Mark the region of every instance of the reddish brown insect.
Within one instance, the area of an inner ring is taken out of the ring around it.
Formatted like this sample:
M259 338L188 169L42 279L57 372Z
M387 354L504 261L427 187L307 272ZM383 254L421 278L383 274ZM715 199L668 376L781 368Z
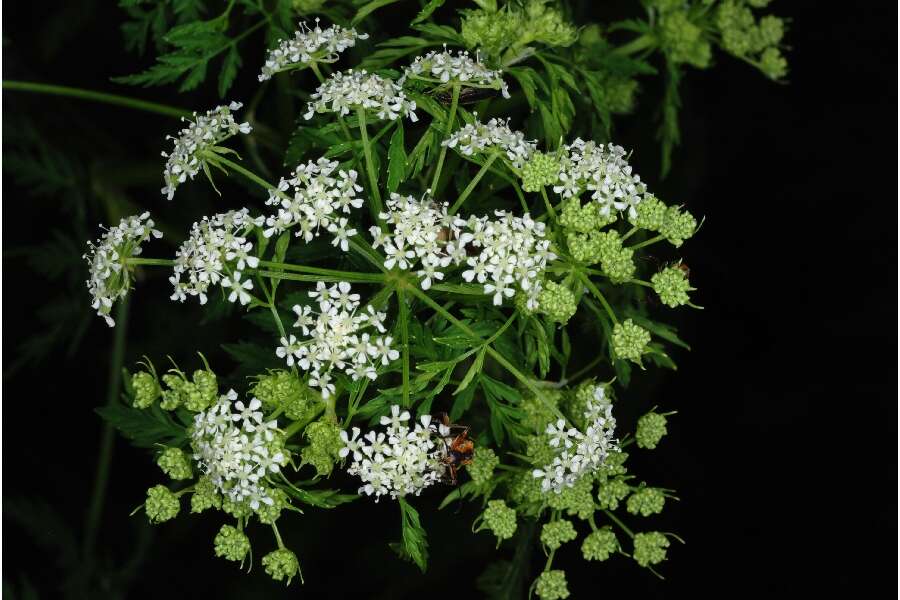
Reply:
M474 451L474 442L468 438L469 428L466 426L451 424L447 413L441 413L441 420L443 425L449 428L453 439L447 444L447 438L443 440L446 446L444 456L440 459L447 469L447 483L453 485L457 485L458 481L458 471L461 467L472 463Z

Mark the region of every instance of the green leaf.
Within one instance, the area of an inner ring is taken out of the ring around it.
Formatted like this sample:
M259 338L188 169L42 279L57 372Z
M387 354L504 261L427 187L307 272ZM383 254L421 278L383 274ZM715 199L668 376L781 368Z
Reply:
M455 422L468 410L471 405L476 389L476 385L469 385L455 396L454 402L451 408L449 416L450 420Z
M336 490L324 489L302 489L291 486L287 486L282 488L291 496L304 503L316 507L328 509L334 508L340 505L357 500L359 496L355 494L343 494Z
M474 378L482 369L485 355L487 347L485 345L478 353L475 359L461 382L453 393L453 395L457 395L466 389Z
M662 152L661 175L665 178L671 167L671 158L673 150L680 142L680 131L678 121L678 115L681 104L679 89L682 74L680 68L667 59L665 91L661 109L660 125L658 130L657 137L662 143Z
M412 21L411 25L417 24L425 20L431 16L433 12L444 4L445 0L430 0L427 4Z
M351 25L355 25L371 13L380 8L397 2L399 0L373 0L361 7L351 21Z
M152 447L158 444L177 447L187 442L187 434L185 428L179 425L166 413L156 405L144 410L134 408L120 402L107 406L99 407L95 410L100 416L136 446L147 448Z
M236 46L232 46L226 55L220 72L218 84L218 91L220 98L223 98L232 85L237 75L239 69L242 63L241 58Z
M438 506L438 511L449 505L453 501L466 499L466 496L474 495L478 490L478 486L475 482L470 480L460 485L449 493Z
M404 128L402 123L399 119L394 133L391 138L388 155L388 169L387 188L389 192L395 192L404 179L407 167L407 157L405 149L404 136Z
M397 500L401 509L402 525L402 543L394 549L402 558L413 561L423 573L427 570L428 550L428 545L425 532L421 525L418 512L402 497Z
M248 342L239 342L231 344L223 344L222 347L238 364L237 375L253 375L263 373L268 369L283 367L283 361L277 358L274 351L270 348L261 346Z

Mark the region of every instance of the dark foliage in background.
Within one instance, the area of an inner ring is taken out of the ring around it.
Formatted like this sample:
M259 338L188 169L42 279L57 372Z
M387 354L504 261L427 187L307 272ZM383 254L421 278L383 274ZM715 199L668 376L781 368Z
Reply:
M661 181L649 106L617 121L616 142L641 151L634 163L663 197L677 199L708 222L684 252L704 312L679 313L679 329L694 351L678 353L679 372L661 372L628 392L658 397L677 409L665 447L639 467L647 477L679 491L680 502L666 512L658 528L682 533L688 544L671 549L662 582L627 560L591 566L574 559L567 569L574 598L627 593L640 597L782 595L820 590L830 597L890 586L894 574L896 404L894 327L896 247L893 185L896 111L893 15L882 7L776 2L773 9L792 18L790 84L776 86L727 57L713 72L688 72L683 85L682 144L674 156L670 175ZM166 117L72 100L4 92L3 147L4 190L3 545L4 597L222 597L410 598L479 597L474 584L492 550L492 539L467 533L475 512L454 507L424 515L432 559L427 575L396 559L384 541L400 535L395 510L388 504L346 507L292 520L287 528L308 580L283 591L256 567L248 577L211 555L216 518L181 519L152 529L142 517L128 518L158 469L141 451L116 438L109 490L96 543L83 539L102 422L92 410L105 402L111 333L89 309L80 254L99 223L119 219L108 207L154 207L177 232L221 201L198 186L171 204L160 196L161 150L174 122ZM75 0L64 3L8 3L4 17L3 78L40 81L128 94L186 107L216 105L215 89L176 96L169 88L133 89L110 83L111 76L136 72L134 55L123 52L120 26L126 17L110 2ZM211 361L227 361L220 344L240 339L240 324L205 323L198 307L162 311L167 282L153 277L132 297L125 364L180 348L204 347ZM246 98L255 86L256 66L244 66L229 97ZM604 3L602 11L628 11L628 3ZM650 103L662 90L646 89L641 100ZM225 194L242 192L233 182Z

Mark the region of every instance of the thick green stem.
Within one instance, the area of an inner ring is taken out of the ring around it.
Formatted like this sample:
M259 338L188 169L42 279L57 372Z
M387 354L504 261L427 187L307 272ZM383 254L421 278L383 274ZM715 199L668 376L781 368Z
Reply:
M447 121L445 125L444 140L449 137L455 118L457 110L460 91L460 83L454 83L452 90L452 97L450 110L448 114ZM437 195L438 191L437 187L441 173L447 150L447 146L442 144L431 186L431 191L432 195Z
M276 269L295 272L327 278L336 281L347 281L351 283L381 283L385 280L384 275L376 273L368 273L338 270L285 263L259 260L259 266L269 269ZM131 257L124 260L127 265L142 266L156 266L171 267L175 265L175 260L165 259ZM269 271L262 269L246 269L252 273L258 273L262 275L271 276ZM273 278L280 279L291 279L293 278L282 273L276 273ZM315 277L300 279L293 279L301 281L317 281L322 279Z
M481 179L490 168L499 155L495 153L491 155L460 195L451 207L449 211L451 215L455 214L474 189Z
M317 408L316 410L309 414L305 418L294 422L284 430L284 440L287 441L294 435L303 429L307 425L314 420L325 410L326 406L324 400Z
M665 239L665 235L658 235L637 244L627 247L632 250L636 250L648 246L657 242Z
M611 319L613 323L618 323L618 320L611 307L605 297L589 278L589 277L582 273L580 277L587 288L599 301Z
M225 166L244 176L246 178L267 190L273 190L278 191L276 186L274 186L266 180L245 168L239 164L232 161L220 155L216 155L211 161Z
M634 54L652 47L656 45L656 39L652 34L646 33L629 42L612 50L613 54L627 55Z
M548 197L546 192L546 188L542 186L541 189L541 193L547 212L553 220L555 222L557 222L557 216L555 211Z
M359 127L362 141L367 173L369 181L371 201L369 204L373 219L378 224L384 229L384 225L379 218L379 215L382 211L382 203L377 181L377 174L375 170L367 130L365 110L360 107L357 111L359 122Z
M634 534L631 529L626 526L619 518L615 516L613 512L605 509L603 511L606 515L611 520L616 524L628 535L633 538Z
M401 336L402 354L402 402L404 407L410 407L410 359L409 336L409 307L407 304L405 293L403 288L398 288L397 292L397 296L399 308L398 317Z
M104 421L101 436L100 447L93 489L86 521L83 554L86 560L91 561L93 556L101 516L103 511L112 457L114 437L114 429L109 423ZM109 365L106 406L111 406L115 404L121 392L121 381L128 321L128 298L126 297L119 301L115 317L116 323Z
M1 85L4 90L36 93L68 97L121 106L176 118L193 116L191 111L179 108L124 96L71 87L31 82L4 80Z

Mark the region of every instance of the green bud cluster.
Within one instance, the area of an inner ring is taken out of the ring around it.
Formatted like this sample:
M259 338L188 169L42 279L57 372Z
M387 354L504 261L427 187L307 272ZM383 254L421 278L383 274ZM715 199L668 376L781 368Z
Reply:
M664 507L665 501L665 494L659 489L647 487L641 487L630 496L626 504L626 508L628 512L635 515L648 516L661 513Z
M276 581L281 581L286 579L286 585L289 585L291 581L299 572L299 562L295 554L291 551L285 548L281 548L267 554L262 558L262 562L265 572Z
M626 498L631 491L631 487L623 479L617 478L615 479L610 479L600 484L598 490L598 501L601 508L611 510L616 510L620 502Z
M339 452L344 445L340 437L341 428L335 423L323 421L317 421L307 425L304 434L308 441L308 445L301 452L302 464L309 464L315 468L318 476L326 476L330 474L336 462L339 458Z
M561 600L569 597L570 593L568 589L564 570L548 570L541 573L536 582L535 593L543 600Z
M520 423L529 430L538 433L543 433L548 423L556 420L556 415L548 405L558 406L563 397L563 391L555 389L543 390L544 394L542 399L537 398L534 394L529 391L523 391L523 399L520 407L525 413Z
M686 11L677 10L661 15L659 22L659 35L662 46L668 57L674 63L686 63L699 68L706 68L710 66L711 60L711 46L709 42L704 36L701 27L691 21Z
M157 485L148 489L145 504L145 511L151 523L159 523L173 519L179 513L180 507L179 499L173 492L163 485Z
M571 522L564 519L554 521L547 522L543 525L540 537L542 544L551 550L556 550L564 543L574 540L578 536Z
M657 564L665 560L666 556L666 549L671 545L665 535L659 532L636 533L633 540L634 547L633 556L634 560L644 567Z
M232 526L228 525L223 525L217 534L214 539L214 547L215 555L230 561L238 562L242 561L250 549L250 542L247 536L243 532Z
M320 12L326 0L292 0L292 7L298 14L305 15Z
M192 478L192 472L190 460L186 454L180 448L167 448L157 457L157 465L161 468L163 472L174 480L183 480Z
M549 46L568 46L576 41L578 34L577 29L565 20L560 10L553 4L548 4L548 0L528 0L523 5L510 3L499 11L494 7L463 11L461 34L468 48L477 48L489 57L496 59L507 49L513 54L520 54L528 44L538 43Z
M651 412L644 415L638 420L637 424L635 437L637 446L641 448L651 449L655 449L658 443L667 432L666 424L668 420L666 416L655 412Z
M188 381L180 372L170 372L161 377L167 388L162 391L162 399L159 405L166 410L174 410L182 405L190 411L197 412L205 410L216 402L218 395L218 386L215 374L206 370L196 370L193 375L192 381Z
M715 23L721 35L722 45L725 50L754 64L770 79L780 79L787 75L787 63L779 48L785 33L785 27L783 19L770 15L765 16L757 21L748 5L755 8L763 8L765 4L748 0L746 4L739 0L724 0L716 10Z
M696 289L691 286L686 274L683 269L676 266L665 269L651 276L651 281L654 290L659 296L662 302L666 305L673 308L689 303L690 299L688 293Z
M280 517L282 511L289 503L289 497L284 491L278 488L272 488L269 492L269 496L274 502L270 505L262 502L256 510L256 515L260 522L264 524L274 524L276 520Z
M603 272L614 284L624 283L633 278L636 269L633 259L634 250L623 247L621 238L617 231L606 231L598 234L599 261Z
M666 215L662 225L659 230L660 234L664 236L673 246L680 247L684 241L692 237L696 230L697 226L696 220L688 211L682 211L677 207L673 206L667 208Z
M566 244L573 258L579 262L589 264L594 264L600 261L602 244L600 240L596 235L590 234L568 233L566 236Z
M161 392L159 383L153 374L146 372L138 372L133 375L131 384L134 394L134 399L133 404L134 408L143 409L149 408L159 396Z
M541 152L535 152L525 164L522 169L522 189L527 192L538 192L543 187L552 185L557 181L560 165L559 160L556 154L545 153Z
M617 358L628 360L641 364L641 357L646 351L647 344L650 342L651 337L649 332L637 325L631 319L627 319L621 323L614 324L612 339L612 348Z
M226 513L237 519L240 519L248 517L253 513L253 511L248 502L236 502L227 497L222 497L221 509Z
M520 19L517 13L506 10L497 11L477 10L469 10L464 12L460 32L464 41L469 48L480 48L488 57L497 58L512 40L517 39Z
M609 527L604 527L588 535L584 540L581 548L584 559L590 561L594 560L599 561L605 561L620 548L618 540L613 530Z
M544 314L552 321L565 325L575 313L577 309L577 301L573 292L564 285L548 280L546 281L538 299L539 310Z
M466 468L473 482L478 485L482 485L490 481L493 476L494 471L500 461L495 452L490 448L480 446L475 448L472 463Z
M269 412L279 409L283 410L287 418L294 420L300 420L307 416L309 411L317 409L321 402L321 395L307 386L293 373L286 371L272 371L267 375L260 377L250 390L251 394L262 402L265 411Z
M610 453L605 462L597 472L596 479L601 483L607 481L609 478L624 475L628 472L625 463L629 455L625 452L619 451Z
M197 481L194 487L194 491L191 497L191 513L200 513L210 508L220 509L222 505L222 500L215 486L208 477L202 476Z
M639 204L636 207L636 215L633 217L629 214L629 222L638 227L650 231L659 231L662 227L666 216L667 206L661 201L651 194L646 194Z
M549 507L556 510L565 510L569 516L576 516L585 521L593 514L595 507L592 494L593 480L589 477L580 477L571 488L567 486L559 493L546 494L545 499Z
M516 516L516 511L506 505L505 501L501 499L497 499L488 501L487 506L482 515L482 525L479 529L486 527L497 537L498 543L503 540L511 538L515 532L517 527Z
M571 198L563 202L559 217L559 224L568 232L582 233L584 234L593 233L614 222L617 218L614 212L610 211L608 215L601 214L599 206L595 203L590 201L582 205L578 198Z
M545 434L541 434L526 437L526 454L535 466L543 466L551 463L557 455L557 451L554 447L550 446L549 437Z
M524 515L532 516L539 513L546 498L545 494L542 491L540 479L534 477L530 471L515 475L509 489L509 500L516 505L518 512Z

